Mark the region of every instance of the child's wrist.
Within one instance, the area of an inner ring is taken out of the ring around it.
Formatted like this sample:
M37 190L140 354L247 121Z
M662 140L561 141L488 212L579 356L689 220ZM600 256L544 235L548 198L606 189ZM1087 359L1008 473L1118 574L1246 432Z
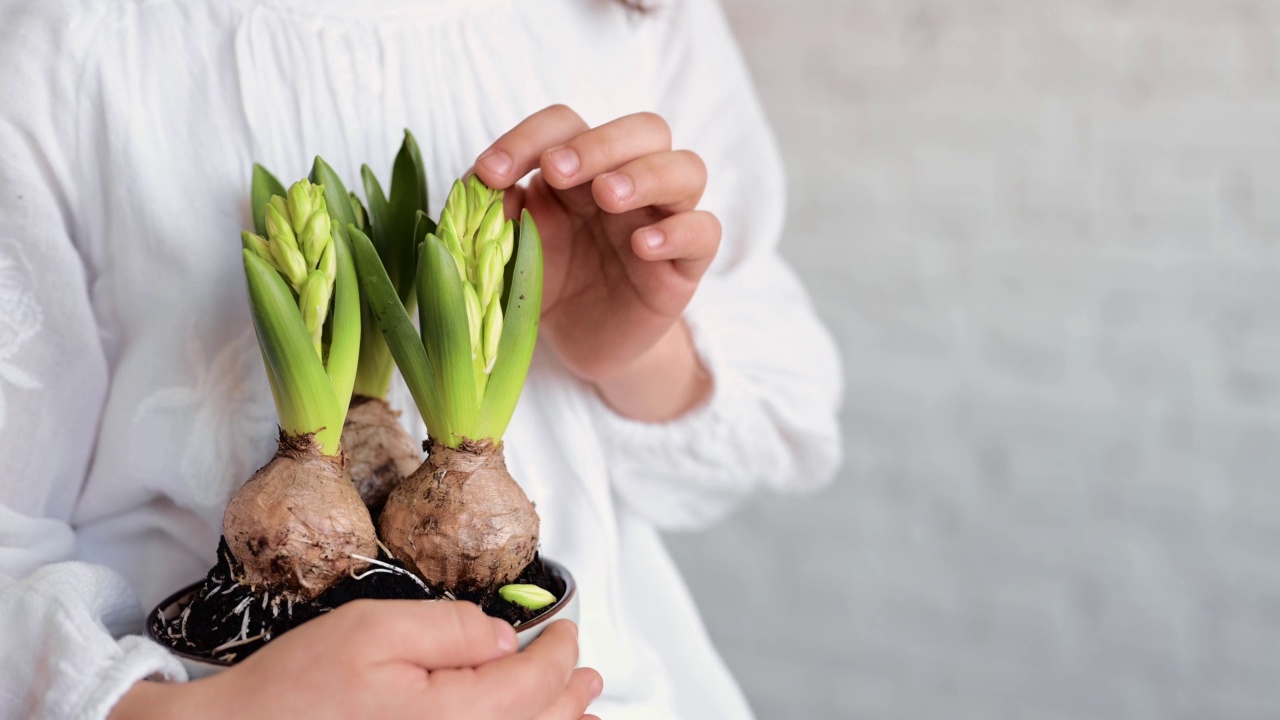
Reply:
M172 683L147 680L136 682L125 694L112 710L107 720L147 720L180 717L194 720L205 716L202 704L191 699L195 689L193 683Z
M145 720L155 717L159 717L159 706L167 704L167 688L163 688L161 683L144 680L138 682L130 688L111 711L108 720Z
M677 323L651 348L623 369L594 383L598 394L615 412L630 418L646 422L664 422L677 419L702 404L712 392L713 378L701 361L686 325L682 321Z

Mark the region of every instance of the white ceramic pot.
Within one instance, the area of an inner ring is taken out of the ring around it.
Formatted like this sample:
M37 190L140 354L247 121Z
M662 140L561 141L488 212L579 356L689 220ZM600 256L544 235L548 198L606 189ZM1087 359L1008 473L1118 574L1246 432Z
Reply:
M551 622L561 619L568 619L577 622L579 617L579 606L574 578L565 567L551 560L543 559L544 563L552 575L562 580L565 585L564 595L541 615L517 628L518 643L521 649L534 640ZM146 625L146 634L152 640L168 648L166 640L155 635L153 628L158 615L170 620L180 614L190 598L199 588L202 583L195 583L180 590L167 598L148 615ZM186 669L191 679L196 679L220 672L230 666L229 664L195 656L169 648L170 652L178 658Z

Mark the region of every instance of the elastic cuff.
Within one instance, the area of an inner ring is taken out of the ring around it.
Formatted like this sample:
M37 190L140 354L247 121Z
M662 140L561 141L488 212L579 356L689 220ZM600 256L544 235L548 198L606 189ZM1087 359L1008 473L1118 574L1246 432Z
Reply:
M642 422L619 415L597 396L588 403L608 459L611 483L621 499L647 520L666 530L700 529L728 515L756 486L760 468L781 467L786 458L776 457L777 445L767 440L775 435L747 378L730 365L714 331L717 326L691 315L685 317L700 358L713 378L713 391L707 402L677 420L661 423Z
M727 434L736 431L735 424L754 414L745 383L724 361L724 353L715 338L693 313L688 313L685 318L694 346L701 362L712 378L712 389L708 399L679 418L664 422L645 422L620 415L597 396L591 402L592 411L600 425L606 443L614 449L653 461L666 456L687 467L691 451L696 457L708 443L722 444Z

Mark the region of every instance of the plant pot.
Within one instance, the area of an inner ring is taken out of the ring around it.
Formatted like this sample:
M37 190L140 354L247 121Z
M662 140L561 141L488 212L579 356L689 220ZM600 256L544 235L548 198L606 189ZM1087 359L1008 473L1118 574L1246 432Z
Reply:
M166 639L156 635L154 629L158 615L170 620L180 614L190 598L202 585L202 581L185 587L168 597L149 613L146 619L146 634L148 638L164 647L177 657L193 680L220 672L232 664L177 651L169 646ZM540 635L551 622L561 619L568 619L577 622L579 611L575 580L567 568L552 560L542 559L551 575L564 583L565 589L561 598L537 617L517 628L518 645L522 649Z

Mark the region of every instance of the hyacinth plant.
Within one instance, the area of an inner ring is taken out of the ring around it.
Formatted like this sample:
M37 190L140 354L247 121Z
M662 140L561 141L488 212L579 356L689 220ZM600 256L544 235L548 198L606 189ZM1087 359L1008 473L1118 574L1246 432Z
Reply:
M328 165L317 157L310 179L299 180L286 191L264 168L255 167L252 197L255 231L242 234L243 260L253 320L279 418L279 449L270 462L254 474L229 502L223 517L224 538L240 569L239 583L250 587L287 592L311 599L377 555L377 541L371 517L344 468L340 439L356 376L361 326L359 290L346 228L355 220L346 190Z
M531 502L506 469L502 441L524 385L536 340L542 297L542 248L532 216L524 212L518 229L503 213L503 193L489 188L472 175L468 182L455 181L436 227L421 213L414 231L419 242L414 285L422 332L418 334L372 239L354 225L350 228L354 259L371 318L377 323L428 427L429 458L390 494L379 520L379 533L386 547L430 583L455 590L492 592L516 579L536 555L540 522Z

